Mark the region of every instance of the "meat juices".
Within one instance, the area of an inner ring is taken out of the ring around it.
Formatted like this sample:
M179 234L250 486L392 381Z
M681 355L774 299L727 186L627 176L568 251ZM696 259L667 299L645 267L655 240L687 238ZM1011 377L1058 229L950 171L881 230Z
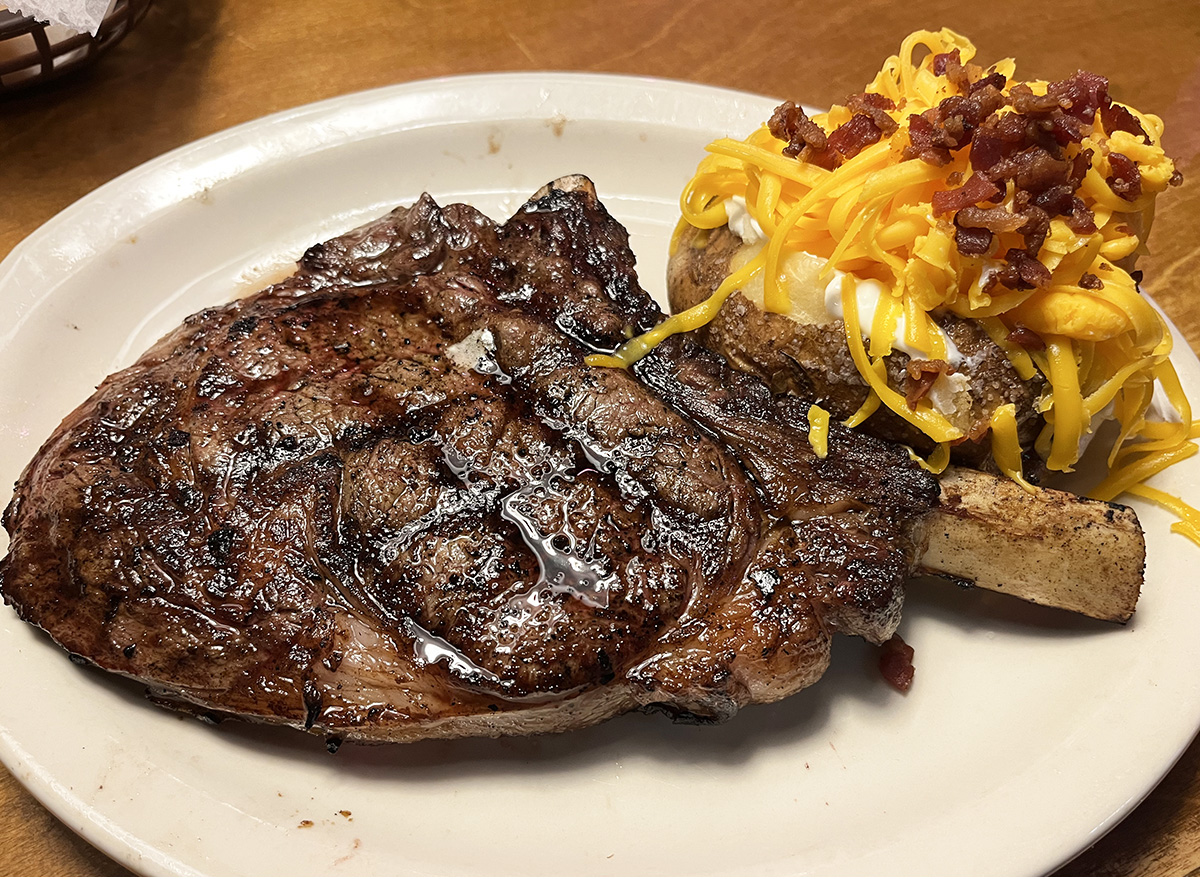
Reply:
M655 706L680 716L723 721L744 704L777 700L816 681L827 666L834 631L884 642L894 633L913 556L907 526L937 501L938 484L897 448L832 426L827 458L818 459L807 441L807 402L779 396L686 338L671 338L629 372L586 365L585 354L610 351L663 316L637 282L626 232L600 205L590 182L576 176L551 183L500 227L465 204L441 208L428 198L306 252L295 276L256 295L193 315L66 418L23 473L4 520L12 542L0 569L5 600L77 658L145 682L154 698L184 710L287 724L339 739L384 741L546 732L582 727L637 707Z

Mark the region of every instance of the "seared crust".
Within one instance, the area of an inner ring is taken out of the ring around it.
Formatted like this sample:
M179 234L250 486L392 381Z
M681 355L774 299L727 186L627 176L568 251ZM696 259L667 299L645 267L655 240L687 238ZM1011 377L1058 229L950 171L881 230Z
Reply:
M815 400L839 419L847 418L864 403L869 389L855 367L846 343L844 324L837 318L821 324L801 324L785 315L766 312L740 291L732 294L713 320L697 332L702 343L720 352L741 369L762 377L775 393L788 393ZM945 313L937 321L969 363L968 380L972 403L967 439L954 446L952 456L958 464L992 469L988 431L990 415L999 406L1010 402L1016 406L1022 446L1029 448L1044 423L1034 406L1044 387L1040 375L1029 381L1022 381L1005 355L977 324ZM725 226L709 232L690 228L683 233L668 263L668 294L672 312L679 312L706 299L729 273L731 261L744 246L740 238ZM885 407L880 407L862 426L872 435L911 446L923 455L933 451L934 441ZM909 356L898 351L886 358L892 386L905 388Z
M813 682L825 671L835 630L883 641L898 624L904 578L914 562L911 522L936 502L937 485L899 453L835 428L824 463L811 451L800 401L775 401L761 382L676 339L646 360L645 385L627 371L587 366L585 354L611 350L663 317L637 282L624 230L604 211L588 181L573 177L541 192L501 227L465 205L438 206L429 198L307 252L295 277L254 296L193 315L65 419L23 474L4 520L12 541L0 569L4 599L78 658L149 684L154 699L215 717L240 716L368 742L574 729L641 705L719 721L747 703L777 700Z

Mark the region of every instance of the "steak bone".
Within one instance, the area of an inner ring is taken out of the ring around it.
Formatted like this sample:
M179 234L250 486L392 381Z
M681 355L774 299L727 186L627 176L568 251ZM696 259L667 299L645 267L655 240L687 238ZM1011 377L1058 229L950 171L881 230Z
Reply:
M918 567L923 571L1017 597L1039 605L1064 609L1098 619L1124 623L1130 619L1139 597L1145 566L1145 539L1136 514L1130 507L1045 488L1028 491L1006 478L974 470L950 467L942 476L940 502L915 524L912 536L918 550Z

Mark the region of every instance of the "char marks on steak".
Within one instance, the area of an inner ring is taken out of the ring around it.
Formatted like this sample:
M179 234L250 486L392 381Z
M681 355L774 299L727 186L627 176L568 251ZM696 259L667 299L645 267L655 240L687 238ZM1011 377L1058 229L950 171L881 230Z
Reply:
M254 296L195 314L66 418L23 473L4 519L12 541L1 572L5 600L77 657L147 683L156 697L188 710L288 724L344 739L393 740L566 730L645 705L706 719L725 719L746 703L776 700L816 681L828 663L830 635L839 630L882 643L895 631L912 554L907 525L936 502L938 486L900 450L832 426L828 457L818 459L807 440L807 403L771 395L762 383L684 338L670 339L629 372L586 365L585 354L609 351L662 318L637 281L625 231L602 208L589 181L576 176L550 184L500 226L464 204L439 208L431 198L306 252L295 276Z

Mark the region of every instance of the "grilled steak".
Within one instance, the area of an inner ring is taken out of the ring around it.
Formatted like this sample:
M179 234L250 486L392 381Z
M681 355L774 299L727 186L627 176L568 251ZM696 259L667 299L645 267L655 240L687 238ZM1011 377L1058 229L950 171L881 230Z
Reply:
M817 458L807 438L807 403L773 396L762 383L685 338L670 339L629 372L586 365L587 353L609 352L662 317L637 282L626 233L604 210L586 178L566 178L542 190L502 226L463 204L439 208L431 198L306 252L294 277L254 296L195 314L66 418L23 473L4 519L12 544L0 571L5 600L79 659L147 683L154 697L190 711L278 722L345 739L392 740L566 730L647 705L699 719L726 719L744 704L779 699L815 681L824 672L834 631L884 642L895 630L913 552L907 526L936 502L938 485L899 449L832 427L827 458Z

